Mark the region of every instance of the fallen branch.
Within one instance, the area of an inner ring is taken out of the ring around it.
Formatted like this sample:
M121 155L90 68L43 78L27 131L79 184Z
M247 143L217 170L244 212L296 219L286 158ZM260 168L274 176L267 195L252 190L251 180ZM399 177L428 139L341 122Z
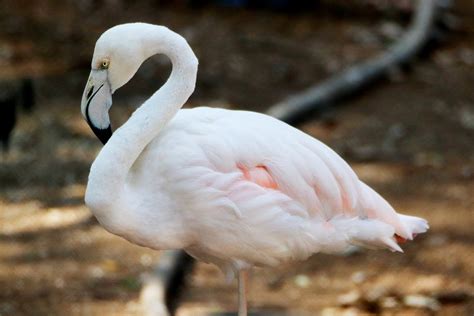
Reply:
M417 9L415 13L411 27L404 35L401 39L392 46L384 53L374 58L351 67L341 73L335 75L323 82L297 95L291 97L271 107L268 111L269 114L291 124L297 123L310 114L317 114L339 101L362 90L379 79L385 76L393 69L407 63L421 52L425 46L429 41L436 18L437 12L436 0L419 0Z

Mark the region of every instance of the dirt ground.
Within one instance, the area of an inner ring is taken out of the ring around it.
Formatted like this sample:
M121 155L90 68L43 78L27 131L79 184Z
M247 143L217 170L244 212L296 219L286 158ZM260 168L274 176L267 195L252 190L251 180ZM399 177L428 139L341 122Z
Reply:
M138 315L142 313L138 299L142 275L151 270L159 259L159 253L133 245L106 232L96 223L82 201L89 168L100 147L80 115L79 102L88 73L88 65L96 38L106 28L117 23L140 20L167 25L181 33L189 40L200 60L199 84L188 106L207 105L264 111L267 106L324 78L347 65L380 52L401 30L393 20L383 17L316 12L287 15L277 12L207 8L199 10L160 8L151 0L131 5L122 1L84 2L46 1L34 4L26 1L0 1L0 79L13 79L24 76L33 76L39 103L31 114L22 113L12 140L12 151L0 161L0 315ZM397 72L387 81L315 120L310 119L299 127L331 146L348 161L360 177L384 196L399 212L414 214L428 219L431 231L404 246L405 253L359 251L342 256L316 255L306 261L275 269L257 269L252 274L249 301L251 308L269 314L284 312L290 315L474 315L474 104L474 5L460 0L454 12L462 25L434 53L419 60L409 72ZM236 310L236 284L227 285L216 267L198 263L184 290L177 315L196 315ZM116 126L125 120L137 105L163 82L169 72L168 61L159 57L146 62L132 82L114 95L113 118Z

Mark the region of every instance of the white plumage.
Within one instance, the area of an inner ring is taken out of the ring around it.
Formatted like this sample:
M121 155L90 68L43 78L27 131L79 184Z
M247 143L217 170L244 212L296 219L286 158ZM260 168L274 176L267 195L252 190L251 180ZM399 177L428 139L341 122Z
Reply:
M139 108L125 124L116 131L99 154L91 169L86 195L86 203L105 228L137 244L156 249L184 249L194 257L217 265L226 272L241 272L253 266L273 266L288 260L300 260L318 252L335 253L355 245L401 251L395 237L408 239L427 230L427 222L420 218L398 214L382 197L358 179L348 164L326 145L285 123L263 114L203 107L179 110L194 89L197 70L197 59L184 39L166 28L142 23L118 25L103 34L96 44L91 73L82 102L82 112L98 136L110 126L107 112L111 104L111 94L130 79L143 61L156 53L166 53L173 63L173 71L167 83ZM241 301L241 315L245 314L245 302Z

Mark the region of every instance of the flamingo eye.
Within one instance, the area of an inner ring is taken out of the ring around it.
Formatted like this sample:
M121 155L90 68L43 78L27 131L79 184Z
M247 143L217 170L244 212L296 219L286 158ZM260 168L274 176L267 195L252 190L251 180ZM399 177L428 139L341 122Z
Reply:
M107 60L103 60L100 67L102 69L107 69L109 66L109 60L105 59Z

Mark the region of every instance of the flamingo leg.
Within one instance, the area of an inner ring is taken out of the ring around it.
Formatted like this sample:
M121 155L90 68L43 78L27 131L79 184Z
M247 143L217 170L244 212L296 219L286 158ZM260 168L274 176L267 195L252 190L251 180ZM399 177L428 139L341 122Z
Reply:
M238 280L238 297L239 307L238 316L247 316L247 299L246 295L247 291L248 271L246 270L241 270L239 271Z

